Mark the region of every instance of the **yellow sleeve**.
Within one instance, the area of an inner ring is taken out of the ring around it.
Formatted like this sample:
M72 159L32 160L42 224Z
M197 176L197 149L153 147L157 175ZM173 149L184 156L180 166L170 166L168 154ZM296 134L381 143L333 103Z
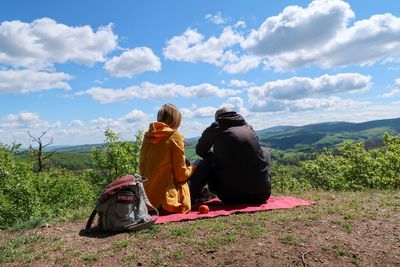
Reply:
M179 132L175 132L171 137L172 162L174 178L176 182L185 182L188 180L192 173L192 166L186 166L185 159L185 149L184 140L182 134Z

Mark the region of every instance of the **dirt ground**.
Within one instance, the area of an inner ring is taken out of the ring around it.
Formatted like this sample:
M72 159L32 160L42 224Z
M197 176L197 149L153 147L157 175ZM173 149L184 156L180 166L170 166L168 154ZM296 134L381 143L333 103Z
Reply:
M300 207L292 209L234 215L208 219L158 225L152 228L134 233L122 233L114 235L82 235L81 231L86 221L66 222L53 225L45 225L39 228L20 231L0 231L0 265L5 266L400 266L400 192L373 191L372 192L350 193L306 192L296 196L306 199L317 201L317 205Z

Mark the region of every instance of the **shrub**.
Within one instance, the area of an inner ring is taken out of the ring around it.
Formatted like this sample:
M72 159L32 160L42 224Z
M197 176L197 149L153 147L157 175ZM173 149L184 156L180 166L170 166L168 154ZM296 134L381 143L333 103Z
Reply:
M14 156L7 148L2 147L0 150L0 228L8 227L16 223L20 223L35 218L51 218L57 216L61 216L69 210L88 205L92 205L96 196L88 182L70 172L60 170L56 170L51 172L32 173L32 164Z

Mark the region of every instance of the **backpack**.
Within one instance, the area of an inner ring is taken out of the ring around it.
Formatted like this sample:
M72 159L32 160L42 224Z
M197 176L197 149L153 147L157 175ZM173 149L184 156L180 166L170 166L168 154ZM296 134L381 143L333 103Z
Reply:
M101 230L114 232L138 230L150 226L154 224L159 215L157 209L152 206L148 199L143 186L143 182L147 179L137 174L133 175L122 176L108 185L101 193L97 201L97 203L86 224L86 231L90 230L94 218L98 213L99 219L97 227ZM151 215L148 212L147 206L151 207L156 213L156 218L153 219Z

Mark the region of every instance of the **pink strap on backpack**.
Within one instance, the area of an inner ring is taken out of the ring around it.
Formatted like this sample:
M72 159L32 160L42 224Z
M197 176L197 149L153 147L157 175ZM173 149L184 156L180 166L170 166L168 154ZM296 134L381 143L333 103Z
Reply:
M105 188L101 193L99 197L99 202L103 202L105 201L116 193L120 189L128 186L132 186L136 185L135 177L132 175L126 175L128 176L123 176L114 181Z

